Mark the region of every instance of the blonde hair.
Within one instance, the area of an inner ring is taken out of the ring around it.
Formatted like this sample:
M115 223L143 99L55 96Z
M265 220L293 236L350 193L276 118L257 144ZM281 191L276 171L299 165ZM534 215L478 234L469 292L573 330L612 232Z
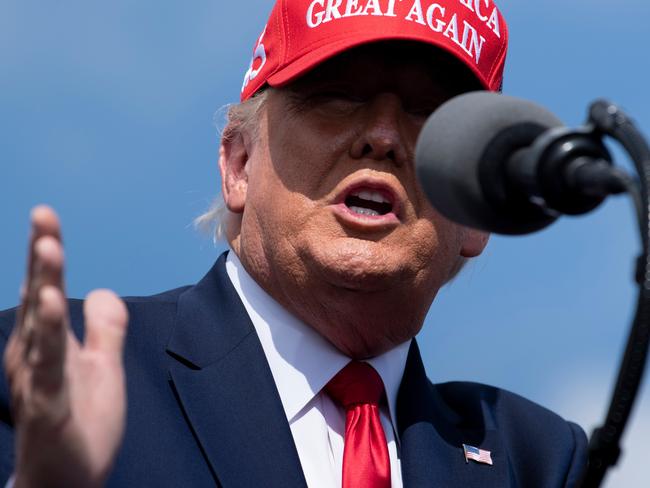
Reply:
M259 92L249 99L243 102L230 105L226 107L225 126L221 132L221 143L232 141L241 131L248 131L253 137L257 139L259 128L259 122L262 111L267 101L270 87ZM202 231L212 234L215 243L225 237L226 223L229 212L221 195L218 195L209 206L208 210L194 220L195 227ZM218 114L223 111L219 109Z

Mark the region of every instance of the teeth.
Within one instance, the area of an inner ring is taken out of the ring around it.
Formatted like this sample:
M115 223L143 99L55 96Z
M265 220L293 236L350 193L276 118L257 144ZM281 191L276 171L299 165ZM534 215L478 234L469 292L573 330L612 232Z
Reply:
M355 196L361 199L372 201L379 203L390 203L390 201L383 196L380 192L367 190L361 190L363 191L353 192L351 196Z
M376 211L371 209L354 206L349 207L349 209L358 214L369 216L380 216L379 212Z

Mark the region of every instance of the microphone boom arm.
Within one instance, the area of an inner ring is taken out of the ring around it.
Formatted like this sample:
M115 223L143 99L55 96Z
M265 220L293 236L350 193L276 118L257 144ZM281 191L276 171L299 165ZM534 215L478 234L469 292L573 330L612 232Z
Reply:
M600 486L608 469L616 464L621 452L620 441L637 395L647 361L648 349L650 342L650 246L650 147L631 119L617 106L609 102L600 100L591 105L589 119L595 130L620 142L631 158L639 175L639 182L635 181L629 177L622 179L634 201L642 244L642 252L637 262L636 279L639 286L639 292L636 313L630 330L626 347L607 415L603 424L594 430L589 443L589 465L581 484L582 488L596 488Z

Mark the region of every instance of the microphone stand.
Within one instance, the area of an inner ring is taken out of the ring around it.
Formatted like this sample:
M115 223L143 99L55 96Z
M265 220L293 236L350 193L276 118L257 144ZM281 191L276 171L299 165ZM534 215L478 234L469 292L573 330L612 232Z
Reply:
M618 106L606 101L597 101L590 106L588 127L595 138L601 139L605 136L611 137L620 143L633 161L639 177L638 181L628 177L623 180L627 192L632 196L636 209L639 229L642 242L642 252L637 262L636 279L639 289L636 313L630 330L626 348L620 367L614 391L606 418L603 424L594 430L589 443L589 463L581 484L581 488L596 488L600 486L608 469L616 464L621 452L620 441L636 397L642 378L647 359L650 340L650 147L632 121Z

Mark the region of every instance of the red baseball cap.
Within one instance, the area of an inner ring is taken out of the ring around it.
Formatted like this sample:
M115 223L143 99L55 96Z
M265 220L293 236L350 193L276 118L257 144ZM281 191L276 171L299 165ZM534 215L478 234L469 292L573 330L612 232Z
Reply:
M249 98L265 85L280 87L294 80L321 63L346 50L367 43L389 40L409 40L423 42L448 51L470 69L486 90L497 91L501 89L508 42L507 25L502 15L492 0L277 0L266 26L254 48L253 58L244 80L241 95L241 101Z

